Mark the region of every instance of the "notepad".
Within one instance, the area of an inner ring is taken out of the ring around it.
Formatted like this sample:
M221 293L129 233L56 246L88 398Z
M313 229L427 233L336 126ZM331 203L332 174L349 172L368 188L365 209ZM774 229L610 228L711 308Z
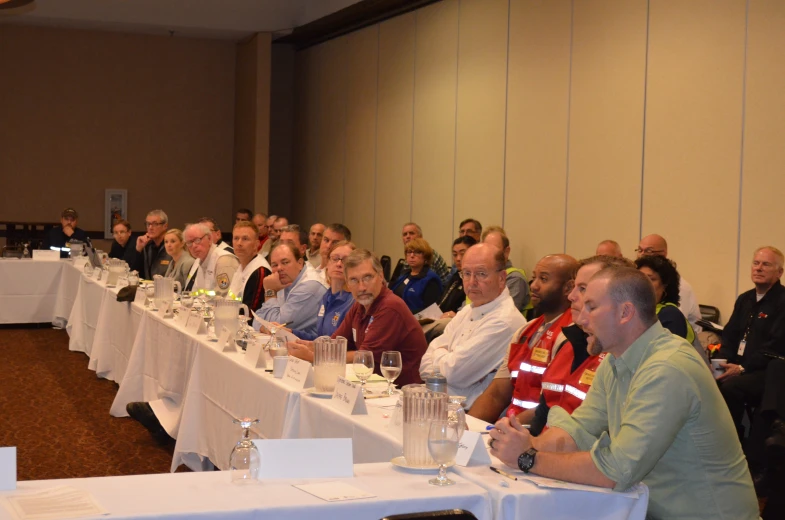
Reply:
M341 482L326 482L322 483L295 485L292 486L328 502L332 502L373 498L376 496L359 489L347 483Z

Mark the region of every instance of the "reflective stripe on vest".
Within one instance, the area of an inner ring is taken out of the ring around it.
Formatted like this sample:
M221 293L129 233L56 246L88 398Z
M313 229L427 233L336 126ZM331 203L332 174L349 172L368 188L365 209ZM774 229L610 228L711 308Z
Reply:
M518 400L520 399L513 398L512 400L512 404L513 404L520 407L525 409L529 409L534 408L538 406L538 403L530 401Z
M543 390L547 390L555 392L563 392L565 388L565 385L547 382L542 382L542 388Z
M518 377L518 371L512 371L511 374L511 379L514 379Z
M547 367L533 366L528 363L522 362L520 366L520 370L528 372L532 372L536 374L543 374ZM512 377L517 377L517 372L515 376Z
M587 394L584 392L570 385L566 385L564 389L564 391L582 400L585 400Z

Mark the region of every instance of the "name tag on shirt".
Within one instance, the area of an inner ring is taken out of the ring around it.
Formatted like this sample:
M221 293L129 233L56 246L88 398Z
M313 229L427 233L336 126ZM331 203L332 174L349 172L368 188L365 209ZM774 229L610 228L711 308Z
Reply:
M168 260L161 260L160 263L162 265L169 265L170 261Z
M588 369L585 369L579 380L580 384L591 386L595 377L596 372Z
M738 348L737 355L742 356L743 356L745 351L746 345L746 340L741 340Z
M325 314L325 309L324 305L321 305L317 316L319 317L323 317Z
M543 348L535 347L532 352L531 359L543 363L548 363L548 350Z
M408 277L407 280L406 278L403 282L404 285L408 285L409 281Z

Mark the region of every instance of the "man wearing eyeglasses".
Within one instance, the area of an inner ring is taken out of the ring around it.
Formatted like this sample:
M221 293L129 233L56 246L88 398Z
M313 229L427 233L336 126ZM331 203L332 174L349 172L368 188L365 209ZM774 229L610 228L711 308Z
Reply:
M573 323L568 296L572 290L577 262L572 256L562 254L544 256L535 266L530 286L533 306L543 314L517 331L491 383L474 404L469 413L473 416L494 423L507 406L507 416L516 416L521 424L529 424L533 417L540 398L542 375L561 347L567 340L561 332L562 328Z
M696 323L702 319L697 298L691 285L681 275L679 287L680 300L679 307L680 309L692 326L696 334L702 331L702 327ZM635 250L637 257L658 255L668 258L668 247L667 242L661 235L653 234L643 237Z
M514 332L526 324L526 320L516 307L505 282L507 277L504 253L495 245L483 243L472 246L465 252L460 273L464 289L471 303L460 310L447 326L444 333L431 342L420 364L420 374L422 378L438 370L447 380L449 395L461 395L466 397L465 406L470 407L489 385L506 351Z
M151 280L155 274L164 276L172 259L166 252L164 244L164 236L168 228L168 217L163 210L157 209L149 212L146 217L145 222L146 233L137 238L135 250L127 250L126 260L133 270L137 270L143 279Z
M185 229L184 236L189 252L196 260L192 266L187 278L184 290L193 291L213 291L220 296L225 296L228 292L233 278L238 269L240 263L236 256L223 249L219 248L214 244L210 228L204 224L198 223L196 224L188 224Z
M450 277L451 271L444 259L436 250L433 250L433 256L430 269L438 275L442 283L442 287L446 285ZM417 238L423 238L423 232L421 227L417 224L413 222L405 223L402 230L402 241L405 247L411 240ZM390 279L391 282L398 280L403 273L410 270L405 258L398 260Z
M402 372L395 382L401 386L414 383L422 383L419 372L420 362L427 348L425 337L419 324L403 300L386 287L382 267L378 259L367 249L355 249L343 260L344 270L348 287L354 297L355 303L350 309L343 321L332 337L346 337L349 351L347 355L347 362L352 362L355 350L370 350L374 357L375 373L380 374L380 362L383 351L394 350L401 352L402 364Z

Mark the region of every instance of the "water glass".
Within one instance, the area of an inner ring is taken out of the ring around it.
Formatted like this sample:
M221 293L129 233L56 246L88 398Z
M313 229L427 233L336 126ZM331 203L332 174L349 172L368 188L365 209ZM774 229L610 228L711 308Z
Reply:
M369 392L365 389L365 385L368 379L372 374L374 369L374 360L372 351L362 350L355 351L353 365L355 374L361 382L361 389L363 396Z
M243 429L242 437L233 448L230 457L230 462L231 482L235 484L250 484L258 482L258 476L260 468L260 455L256 446L250 438L250 429L252 425L258 423L258 419L243 418L233 420L234 424L239 424Z
M431 456L435 462L439 464L439 473L437 477L429 480L429 484L437 486L446 486L455 484L455 482L446 477L446 465L454 462L458 448L458 444L460 437L457 424L447 420L435 420L430 423L428 438L428 449Z
M393 381L399 376L402 370L402 360L400 352L396 351L383 351L380 362L380 370L382 375L388 382L387 395L389 396L393 395L394 391L392 385Z

